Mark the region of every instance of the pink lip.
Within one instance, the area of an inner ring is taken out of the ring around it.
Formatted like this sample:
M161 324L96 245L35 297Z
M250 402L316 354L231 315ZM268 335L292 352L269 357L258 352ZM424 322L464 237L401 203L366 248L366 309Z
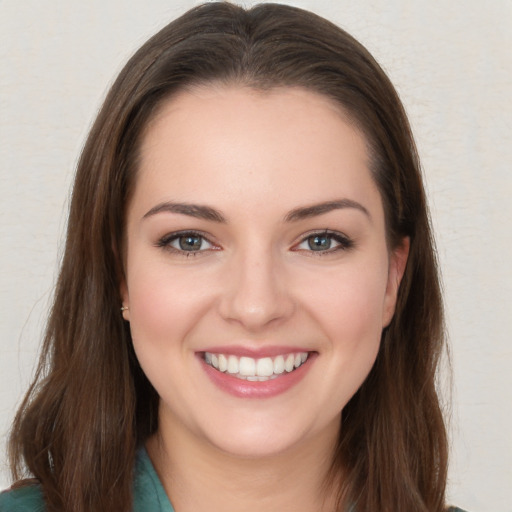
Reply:
M250 348L252 347L237 345L239 346L221 346L209 347L200 353L207 352L217 354L234 355L238 357L243 357L243 356L255 358L255 359L267 357L274 357L280 355L284 355L292 353L310 352L307 348L301 347L279 346L273 346Z
M222 390L234 396L242 398L270 398L286 392L301 381L307 373L316 357L317 353L310 353L307 361L295 370L289 373L283 373L277 378L261 382L255 382L239 379L226 373L221 372L206 364L202 357L200 358L203 370L215 385ZM294 352L288 347L286 352L279 352L279 354ZM227 353L234 354L234 352L230 351ZM219 353L226 353L220 350ZM212 350L213 354L217 352ZM248 354L245 351L243 355ZM295 351L300 353L300 350Z

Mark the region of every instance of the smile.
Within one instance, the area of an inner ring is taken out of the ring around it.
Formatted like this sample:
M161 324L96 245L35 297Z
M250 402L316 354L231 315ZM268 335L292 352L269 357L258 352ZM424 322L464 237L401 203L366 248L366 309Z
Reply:
M239 357L234 355L220 354L205 352L204 357L205 363L218 371L239 379L256 382L257 381L261 382L275 379L283 374L288 374L294 371L305 363L309 356L309 352L302 352L285 354L274 357L266 357L257 359L245 356Z

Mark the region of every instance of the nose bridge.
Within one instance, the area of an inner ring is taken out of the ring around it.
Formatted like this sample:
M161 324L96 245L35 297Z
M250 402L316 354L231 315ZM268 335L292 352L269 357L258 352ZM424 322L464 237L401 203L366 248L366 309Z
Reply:
M267 245L248 244L245 248L238 250L229 264L229 283L226 287L222 300L222 314L226 319L240 322L249 330L259 329L274 321L285 318L293 311L293 302L285 286L285 277L280 259Z

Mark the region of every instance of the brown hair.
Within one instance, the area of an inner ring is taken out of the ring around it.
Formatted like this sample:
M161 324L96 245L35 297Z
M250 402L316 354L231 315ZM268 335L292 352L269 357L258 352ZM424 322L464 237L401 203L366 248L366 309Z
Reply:
M187 86L219 82L263 89L291 86L303 87L333 99L366 136L372 161L371 169L383 199L390 247L406 236L410 237L410 252L394 318L384 331L378 358L366 381L343 410L343 423L332 467L332 478L339 491L339 503L355 503L357 511L443 511L447 464L447 440L435 384L436 372L443 343L442 307L436 262L418 159L406 114L389 79L364 47L341 29L308 11L276 4L262 4L248 10L222 1L194 8L152 37L126 64L110 91L90 133L78 165L71 204L65 252L37 375L15 418L10 441L11 462L15 480L28 473L39 479L50 511L129 510L135 449L157 429L158 396L143 374L133 352L129 330L119 311L125 209L135 183L138 145L143 130L163 100Z

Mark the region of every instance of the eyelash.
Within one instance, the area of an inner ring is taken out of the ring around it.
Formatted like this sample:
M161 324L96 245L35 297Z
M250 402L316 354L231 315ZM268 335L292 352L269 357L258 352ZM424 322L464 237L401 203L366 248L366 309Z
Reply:
M156 244L156 246L163 249L176 254L186 256L184 257L196 256L210 250L218 250L218 246L209 241L205 234L198 231L180 231L178 232L170 233L160 238ZM177 241L181 238L188 238L199 238L201 241L201 246L204 241L210 245L207 249L187 250L171 246L172 242Z
M178 232L170 233L159 239L155 245L160 248L185 257L196 256L208 251L220 249L209 240L204 233L197 231L180 231ZM292 250L308 253L312 256L320 256L350 249L354 247L354 242L346 236L341 233L329 230L311 232L302 237L300 241L292 247ZM188 238L200 238L200 247L196 250L186 250L181 248L173 247L171 244L181 238ZM338 244L336 247L328 247L328 249L315 251L308 241L316 238L328 238L329 244L333 241ZM205 249L200 249L205 241L210 246ZM308 243L309 248L299 248L303 243Z
M294 246L294 251L303 251L310 254L312 256L322 256L340 251L345 251L354 247L354 242L345 235L339 232L328 230L319 231L311 232L302 237L299 243ZM326 238L337 243L338 245L334 247L330 247L324 250L314 251L308 243L309 248L300 249L300 245L309 242L307 241L316 238Z

